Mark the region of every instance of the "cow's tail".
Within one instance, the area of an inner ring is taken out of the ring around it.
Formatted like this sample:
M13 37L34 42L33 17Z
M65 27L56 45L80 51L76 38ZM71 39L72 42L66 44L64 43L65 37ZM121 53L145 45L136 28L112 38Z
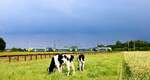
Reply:
M49 67L48 70L49 73L53 72L55 67L54 56L52 59Z

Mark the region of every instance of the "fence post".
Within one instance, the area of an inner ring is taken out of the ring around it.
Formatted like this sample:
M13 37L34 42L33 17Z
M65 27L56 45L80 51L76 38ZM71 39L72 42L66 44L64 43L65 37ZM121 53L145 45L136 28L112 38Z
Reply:
M17 61L19 61L19 56L17 56Z
M42 60L42 55L40 53L40 57Z
M30 60L32 60L32 55L30 55Z
M7 57L9 58L9 62L11 62L11 57Z
M26 56L25 54L24 59L26 62Z
M45 53L45 57L46 59L46 55Z
M37 55L35 55L36 61L37 59Z

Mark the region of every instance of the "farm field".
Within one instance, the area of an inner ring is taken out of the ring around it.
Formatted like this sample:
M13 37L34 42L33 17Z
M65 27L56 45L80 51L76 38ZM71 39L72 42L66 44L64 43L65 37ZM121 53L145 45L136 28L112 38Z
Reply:
M124 79L127 80L150 80L150 53L148 52L132 52L128 53L125 53L124 56L123 67L123 71Z
M111 80L118 80L120 74L122 59L121 55L118 53L114 54L102 54L90 55L86 55L86 59L85 70L86 71L82 72L77 71L77 60L75 56L75 61L76 73L72 75L68 76L66 76L66 70L63 71L63 73L59 73L57 72L50 74L47 73L47 69L50 63L50 59L44 59L40 60L40 59L36 61L37 60L30 61L24 62L26 61L18 62L10 62L12 63L6 62L0 62L0 79L3 80Z
M108 53L90 54L85 54L86 58L85 71L81 72L77 71L77 56L75 56L75 61L76 73L69 76L70 77L66 76L66 69L64 69L63 73L53 72L55 73L49 74L48 75L47 69L50 63L50 58L34 60L34 59L31 61L18 61L20 62L12 61L10 64L8 61L4 61L0 59L0 80L150 80L150 57L150 52L146 51L139 52L137 51L135 52L118 52Z

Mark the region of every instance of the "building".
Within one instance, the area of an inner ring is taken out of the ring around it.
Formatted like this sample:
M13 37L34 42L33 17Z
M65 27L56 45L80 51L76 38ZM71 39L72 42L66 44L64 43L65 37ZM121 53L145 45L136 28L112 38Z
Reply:
M108 51L112 51L112 48L110 47L95 47L94 50L95 51L105 52Z

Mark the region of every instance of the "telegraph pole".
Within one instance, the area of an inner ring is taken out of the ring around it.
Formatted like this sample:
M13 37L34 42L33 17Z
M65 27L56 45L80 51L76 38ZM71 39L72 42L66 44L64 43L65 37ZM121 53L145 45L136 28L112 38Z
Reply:
M128 44L128 52L129 50L129 41L127 42Z
M135 40L134 42L134 52L135 50Z
M55 50L56 48L56 41L54 39L54 43L53 46Z

